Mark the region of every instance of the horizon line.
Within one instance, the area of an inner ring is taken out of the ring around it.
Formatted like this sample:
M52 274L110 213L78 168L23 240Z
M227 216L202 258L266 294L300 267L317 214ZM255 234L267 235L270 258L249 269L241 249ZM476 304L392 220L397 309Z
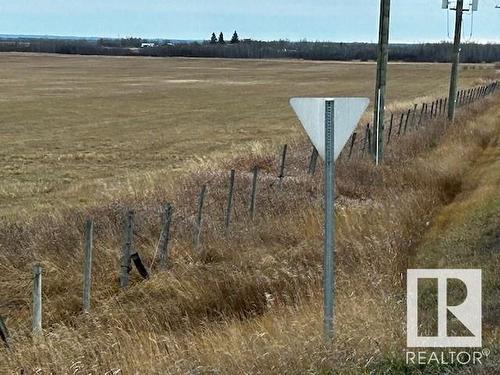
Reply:
M93 40L104 39L121 39L134 38L148 40L175 41L198 42L208 41L210 39L176 38L155 37L137 36L130 35L128 36L101 36L79 35L44 34L18 34L0 33L0 38L4 37L19 38L34 38L39 39L48 38ZM285 41L293 43L303 42L322 43L356 43L377 44L377 41L357 40L347 40L349 41L311 39L305 38L294 40L285 38L273 39L263 39L241 38L241 40L250 40L260 42L268 42ZM388 44L425 44L448 43L452 43L452 40L440 39L431 39L433 40L417 41L399 41L401 40L392 41ZM479 40L471 40L462 42L461 44L500 44L500 40Z

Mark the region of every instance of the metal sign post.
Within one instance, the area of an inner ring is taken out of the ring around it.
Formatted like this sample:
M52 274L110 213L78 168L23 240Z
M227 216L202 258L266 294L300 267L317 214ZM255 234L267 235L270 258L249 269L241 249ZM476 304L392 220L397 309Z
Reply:
M377 167L379 164L379 151L380 153L379 147L381 142L379 142L380 132L381 122L380 124L381 104L381 89L378 89L377 102L377 116L376 120L377 125L376 130L376 145L375 156L375 160Z
M323 321L325 342L329 343L333 339L334 331L335 285L335 211L334 207L335 197L335 173L334 164L342 149L351 136L359 121L368 106L369 102L368 98L292 98L290 103L297 115L319 155L324 160L325 174L325 200L324 211L325 215L324 232L323 288L324 292L324 314Z
M325 199L324 210L325 214L324 231L324 266L323 284L324 294L324 331L325 341L330 342L333 338L334 331L333 328L335 289L335 217L334 208L335 194L334 177L335 173L334 154L334 123L335 101L325 101L325 161L324 165L325 169Z

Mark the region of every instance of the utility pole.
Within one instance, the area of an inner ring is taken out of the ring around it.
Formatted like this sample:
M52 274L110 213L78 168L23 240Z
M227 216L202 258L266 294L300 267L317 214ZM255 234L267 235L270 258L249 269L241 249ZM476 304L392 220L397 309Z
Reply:
M456 9L456 19L455 24L454 43L453 50L451 58L452 60L452 67L451 74L449 95L448 106L448 119L451 123L454 121L456 102L457 96L458 78L460 58L461 31L462 29L463 7L464 0L457 0Z
M380 0L379 34L377 69L376 82L374 110L373 129L375 133L372 138L373 140L371 147L377 165L381 162L383 154L384 142L384 126L386 79L387 74L388 52L389 31L390 21L390 0Z

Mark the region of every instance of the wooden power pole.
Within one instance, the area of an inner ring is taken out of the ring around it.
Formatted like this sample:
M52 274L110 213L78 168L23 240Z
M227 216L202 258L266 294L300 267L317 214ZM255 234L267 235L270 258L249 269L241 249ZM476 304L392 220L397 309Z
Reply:
M454 43L452 55L452 67L451 74L449 95L448 106L448 121L453 121L454 120L457 96L458 78L460 58L461 31L462 29L463 7L464 0L457 0L456 9L455 34L454 32Z
M384 143L384 115L387 68L388 58L388 45L389 37L390 15L390 0L380 0L380 7L379 34L377 68L376 83L373 126L373 132L372 153L374 156L376 164L378 165L382 159Z

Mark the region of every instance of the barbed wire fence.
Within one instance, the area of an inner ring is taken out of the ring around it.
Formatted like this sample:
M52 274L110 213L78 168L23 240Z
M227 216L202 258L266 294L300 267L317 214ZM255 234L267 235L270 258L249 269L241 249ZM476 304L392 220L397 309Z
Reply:
M156 244L152 261L149 268L145 265L134 243L134 237L140 237L135 228L136 214L134 210L128 209L122 214L123 234L119 276L119 283L122 290L129 286L129 276L133 269L132 264L143 279L149 279L155 262L160 265L154 269L159 272L168 270L170 262L170 248L172 241L172 230L175 220L182 222L184 226L192 226L192 244L194 251L201 253L203 249L203 238L205 219L204 209L210 192L210 185L206 183L201 186L197 199L196 213L193 217L182 212L174 215L175 209L173 202L166 203L162 208L160 237ZM275 176L265 176L256 165L245 177L250 186L250 193L246 215L235 215L235 188L236 172L233 168L229 174L222 225L219 231L227 238L236 219L255 220L259 204L257 197L260 182L264 180L274 186L277 191L282 190L283 184L287 177L287 156L291 150L287 143L280 151L278 168ZM409 109L390 113L384 125L386 130L384 142L389 147L409 133L425 128L437 120L446 118L448 98L442 97L429 102L416 103ZM94 229L93 219L86 219L84 229L84 255L82 312L89 313L91 309L92 257ZM353 133L339 157L339 161L371 157L369 147L372 135L371 123L368 123ZM42 334L42 280L43 270L41 264L33 266L32 282L33 298L32 332L34 336ZM498 85L498 80L488 84L460 90L457 97L457 108L466 108L476 102L494 94ZM318 151L313 146L308 162L304 167L309 175L315 175L318 158ZM11 338L4 319L0 315L0 337L7 349L11 349Z

